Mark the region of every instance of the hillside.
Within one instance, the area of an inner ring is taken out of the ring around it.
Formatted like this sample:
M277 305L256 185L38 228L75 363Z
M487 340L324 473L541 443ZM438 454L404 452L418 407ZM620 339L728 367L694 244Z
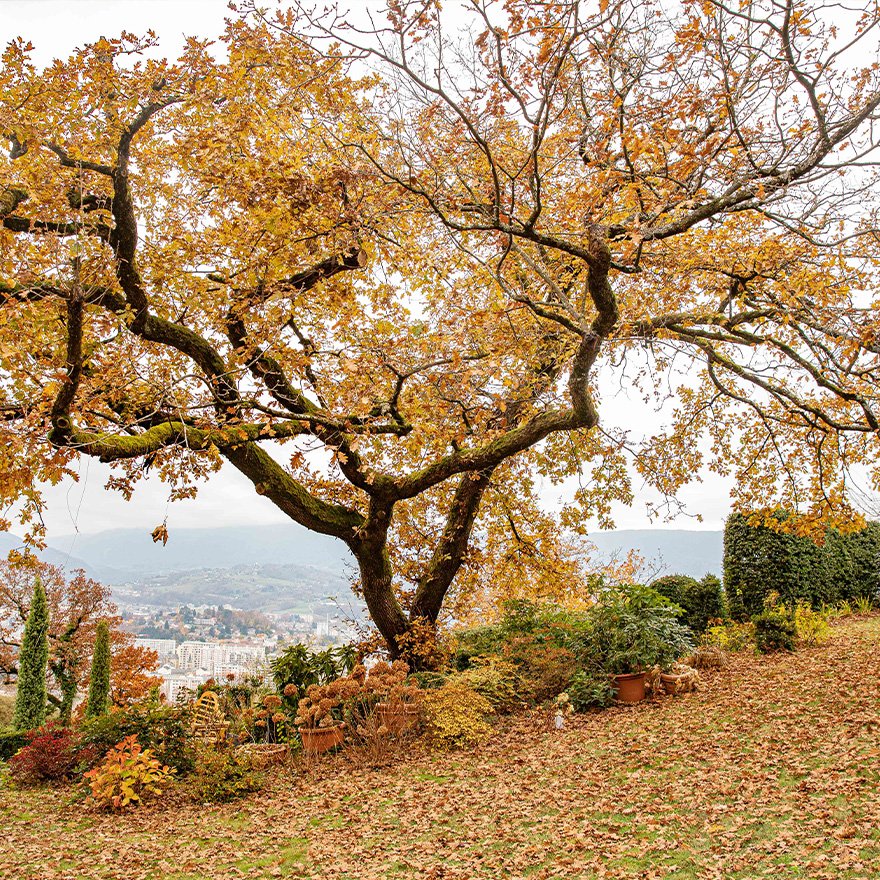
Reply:
M349 616L360 617L363 612L350 587L350 579L341 573L315 567L296 565L253 564L214 569L202 569L146 576L113 588L114 599L121 605L144 605L160 607L176 607L182 604L205 605L222 605L227 603L244 610L257 610L278 614L303 613L320 613L322 609L335 608Z
M122 605L149 605L170 608L182 604L231 604L247 610L254 609L278 613L307 611L337 601L343 609L359 609L349 587L355 575L355 561L341 541L313 533L292 523L278 525L171 530L167 545L153 543L147 529L124 529L57 538L41 555L44 560L71 570L78 568L112 586L115 599ZM681 573L699 577L709 572L721 575L723 532L715 531L659 530L602 531L589 536L597 548L599 561L634 550L646 559L646 575ZM0 554L21 546L20 538L0 532Z

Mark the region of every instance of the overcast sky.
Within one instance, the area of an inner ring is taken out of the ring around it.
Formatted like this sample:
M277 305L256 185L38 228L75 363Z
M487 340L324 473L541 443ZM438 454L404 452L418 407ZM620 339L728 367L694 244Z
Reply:
M155 478L142 483L131 502L103 489L110 469L94 460L81 460L79 482L68 481L47 489L48 508L44 516L50 542L61 544L58 538L76 532L91 533L111 528L136 527L151 530L168 516L169 529L285 521L285 517L269 502L255 494L250 483L228 467L203 488L197 500L167 505L167 488ZM162 54L176 56L186 36L217 37L224 29L224 18L231 15L226 0L24 0L0 0L0 41L4 44L18 35L35 44L34 62L42 66L57 57L65 57L77 46L125 30L141 34L150 28L160 36ZM729 509L729 486L713 474L706 474L703 481L681 493L691 515L702 514L703 523L684 516L671 523L651 522L645 514L645 501L657 499L653 493L642 492L631 509L618 505L615 514L617 528L665 527L719 529ZM603 424L637 422L648 427L660 421L638 398L620 394L603 405Z

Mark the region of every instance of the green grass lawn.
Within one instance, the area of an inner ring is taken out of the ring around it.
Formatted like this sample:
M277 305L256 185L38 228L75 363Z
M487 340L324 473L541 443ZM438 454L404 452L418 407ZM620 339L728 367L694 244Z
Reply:
M880 617L840 623L829 643L791 655L736 658L729 668L707 676L700 692L574 718L558 733L539 712L503 721L491 742L472 752L431 753L419 748L391 769L364 771L340 756L280 770L263 793L235 804L211 807L193 804L178 792L168 802L118 817L87 810L70 789L1 791L0 878L14 880L118 878L128 880L305 877L363 880L391 877L442 880L493 878L800 878L839 880L880 877Z

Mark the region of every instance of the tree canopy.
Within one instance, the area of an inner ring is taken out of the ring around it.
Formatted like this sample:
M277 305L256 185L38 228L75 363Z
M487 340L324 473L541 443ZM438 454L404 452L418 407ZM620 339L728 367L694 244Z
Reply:
M180 499L226 460L295 522L345 541L359 562L359 590L393 653L415 618L435 622L448 600L490 602L498 589L558 595L577 588L584 574L575 539L590 515L608 523L612 500L632 501L628 464L669 498L707 466L736 477L736 504L770 511L784 505L802 531L860 522L847 503L847 474L862 466L878 479L876 130L880 103L876 10L852 14L799 0L728 5L707 0L663 6L634 2L473 2L450 20L433 0L390 0L385 20L294 6L272 16L244 3L217 49L192 38L179 61L153 60L154 37L103 38L39 72L23 39L7 46L0 82L0 126L9 148L0 158L0 283L0 496L25 501L24 518L37 517L40 481L57 480L84 454L114 464L112 486L127 494L154 468ZM676 399L667 431L638 441L638 406L629 432L600 426L601 396L626 374L650 406ZM581 478L570 503L557 515L541 506L538 481Z

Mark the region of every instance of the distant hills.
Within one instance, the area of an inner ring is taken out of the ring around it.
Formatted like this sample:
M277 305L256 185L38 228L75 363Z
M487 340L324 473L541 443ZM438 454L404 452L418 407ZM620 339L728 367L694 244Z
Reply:
M363 617L363 606L350 589L351 579L338 572L314 567L295 565L253 564L214 569L200 569L141 577L125 584L112 586L114 597L118 604L163 607L177 607L182 604L205 605L230 605L245 610L255 610L282 615L311 613L318 614L341 612L345 617L358 618Z
M590 534L589 539L598 549L601 557L608 559L616 554L624 556L633 548L646 560L646 575L685 574L699 579L708 572L721 577L723 553L723 531L670 530L664 529L646 529L642 530L617 530Z
M171 530L167 545L155 544L145 529L123 529L57 538L41 555L46 561L71 570L82 567L89 576L111 585L118 603L128 605L232 604L241 608L281 613L310 611L337 601L343 608L358 607L349 587L355 573L355 561L342 541L308 531L294 523L274 525ZM601 531L590 536L602 560L625 555L633 548L646 560L646 575L680 573L698 577L710 572L721 575L723 535L722 531L646 530ZM0 532L0 554L21 546L20 538Z
M117 529L86 535L66 536L53 541L53 546L60 548L72 547L74 553L97 570L111 570L114 577L131 577L204 568L213 569L242 565L265 564L291 564L311 566L341 573L349 566L354 566L354 560L344 543L335 538L314 533L292 522L274 525L189 529L170 529L168 544L154 543L147 529Z

